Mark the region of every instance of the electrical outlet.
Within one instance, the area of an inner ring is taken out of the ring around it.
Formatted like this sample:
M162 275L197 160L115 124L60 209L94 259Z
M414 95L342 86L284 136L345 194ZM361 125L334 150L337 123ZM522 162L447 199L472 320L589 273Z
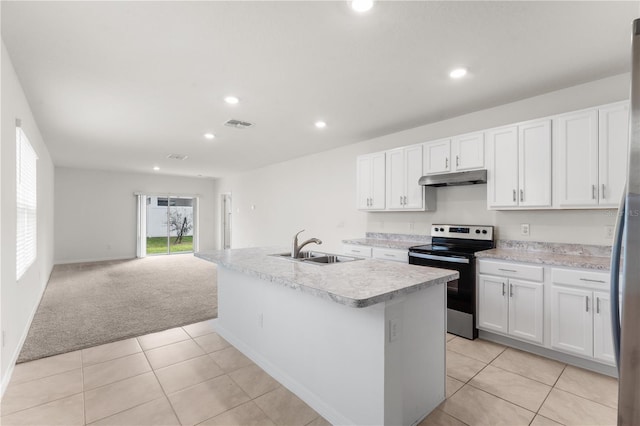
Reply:
M613 239L614 233L614 226L605 226L604 229L604 238L609 240Z
M399 339L401 332L401 324L399 319L395 318L389 320L389 341L390 343L395 341Z
M415 223L411 222L409 224L409 230L414 230L414 224Z
M530 225L528 224L521 224L521 235L525 236L529 236L530 234Z

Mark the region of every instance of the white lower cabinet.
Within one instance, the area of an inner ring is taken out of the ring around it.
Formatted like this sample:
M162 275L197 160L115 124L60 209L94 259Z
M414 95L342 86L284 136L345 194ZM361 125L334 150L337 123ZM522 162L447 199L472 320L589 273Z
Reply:
M408 250L376 247L352 244L343 244L343 253L349 255L392 261L408 263Z
M480 275L478 284L479 300L479 314L478 327L484 329L498 332L539 344L543 343L543 302L544 284L503 277Z
M609 279L607 274L574 270L576 271L554 269L551 292L551 348L589 358L610 364L614 364L614 359L609 302L610 298L607 288ZM578 281L583 287L571 287Z

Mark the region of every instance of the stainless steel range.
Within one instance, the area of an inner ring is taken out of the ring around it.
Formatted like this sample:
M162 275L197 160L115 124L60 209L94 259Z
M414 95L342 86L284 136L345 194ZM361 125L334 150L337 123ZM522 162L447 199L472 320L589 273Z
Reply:
M495 246L493 226L454 225L434 224L432 228L432 243L428 245L414 246L409 249L409 263L411 264L457 270L460 275L460 279L448 283L447 290L447 332L471 339L475 339L478 333L476 327L476 282L475 253L482 250L490 249Z

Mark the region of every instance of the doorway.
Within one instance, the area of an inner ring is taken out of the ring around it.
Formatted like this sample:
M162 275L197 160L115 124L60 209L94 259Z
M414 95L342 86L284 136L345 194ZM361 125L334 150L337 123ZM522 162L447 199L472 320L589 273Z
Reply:
M153 255L187 253L194 252L194 243L195 227L194 214L195 198L174 196L154 196L146 196L146 254Z
M222 249L231 249L231 220L232 216L231 193L221 194L221 208L222 206L221 215L221 241Z

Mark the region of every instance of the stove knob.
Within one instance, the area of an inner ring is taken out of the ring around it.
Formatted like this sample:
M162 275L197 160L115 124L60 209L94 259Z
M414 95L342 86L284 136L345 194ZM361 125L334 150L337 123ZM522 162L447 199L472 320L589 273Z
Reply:
M482 230L483 235L484 234L487 234L487 230Z
M480 232L479 228L478 230L477 228L475 231L476 234L479 234Z
M444 232L444 228L440 228L440 231L443 232Z
M436 227L434 228L434 232L438 232L439 229Z

